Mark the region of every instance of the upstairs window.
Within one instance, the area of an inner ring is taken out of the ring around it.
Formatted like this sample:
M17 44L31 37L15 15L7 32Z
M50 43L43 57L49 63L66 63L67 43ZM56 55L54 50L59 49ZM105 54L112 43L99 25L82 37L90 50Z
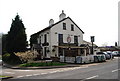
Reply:
M74 26L75 25L71 24L71 31L74 31Z
M63 23L63 30L66 30L66 23Z

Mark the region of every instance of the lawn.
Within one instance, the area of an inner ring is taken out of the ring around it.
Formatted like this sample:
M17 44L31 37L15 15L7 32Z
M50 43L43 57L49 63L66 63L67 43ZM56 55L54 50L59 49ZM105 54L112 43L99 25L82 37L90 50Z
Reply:
M8 78L12 78L12 76L8 76L0 75L0 79Z
M0 75L0 78L7 77L9 76L6 76Z
M66 65L66 63L54 62L41 62L39 63L29 63L21 64L18 66L23 67L33 67L46 66L59 66Z

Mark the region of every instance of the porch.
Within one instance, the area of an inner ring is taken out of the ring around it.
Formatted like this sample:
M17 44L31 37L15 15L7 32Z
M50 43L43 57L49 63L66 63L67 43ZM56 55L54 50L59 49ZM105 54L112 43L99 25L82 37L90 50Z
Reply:
M52 46L56 48L57 47L58 49L58 56L72 57L81 56L86 56L90 54L90 50L89 47L84 47L76 46Z

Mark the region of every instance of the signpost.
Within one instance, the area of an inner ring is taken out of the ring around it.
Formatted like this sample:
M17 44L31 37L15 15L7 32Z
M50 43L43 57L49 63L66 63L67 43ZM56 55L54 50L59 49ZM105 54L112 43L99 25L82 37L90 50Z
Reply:
M91 36L92 47L91 54L93 54L93 43L95 40L94 41L94 36Z

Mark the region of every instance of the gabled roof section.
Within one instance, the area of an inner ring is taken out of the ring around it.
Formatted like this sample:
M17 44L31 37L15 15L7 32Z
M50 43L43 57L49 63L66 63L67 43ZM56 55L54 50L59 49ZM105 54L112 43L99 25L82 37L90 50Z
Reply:
M38 32L31 35L32 36L40 33L50 29L51 28L57 24L58 24L63 21L67 19L69 19L78 27L80 31L84 34L84 33L73 20L69 17L65 18L49 26Z
M69 17L66 18L68 18L78 27L80 31L84 34L84 33L74 21Z

